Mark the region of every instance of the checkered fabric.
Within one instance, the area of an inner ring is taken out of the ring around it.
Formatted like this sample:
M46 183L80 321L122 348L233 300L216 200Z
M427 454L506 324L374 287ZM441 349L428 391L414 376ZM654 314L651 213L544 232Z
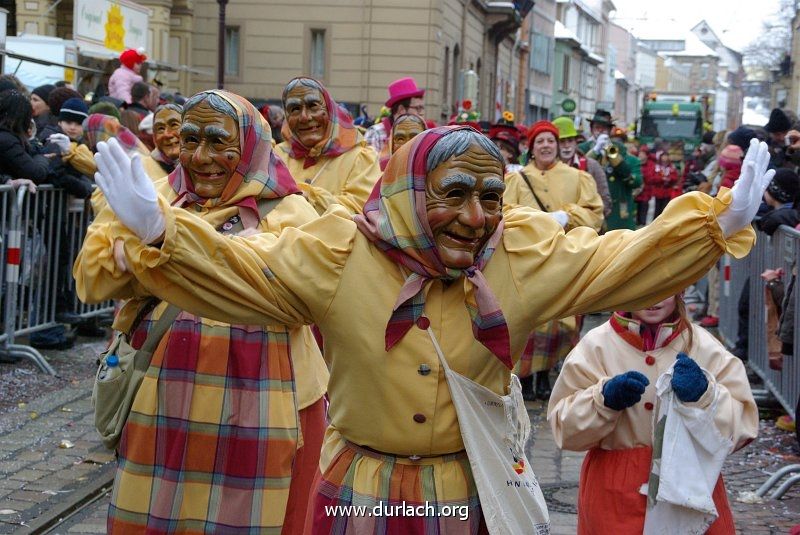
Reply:
M382 454L347 443L323 475L314 504L313 535L356 535L360 534L383 535L406 534L423 535L488 533L484 524L479 500L466 453L414 460ZM337 508L350 505L363 507L362 511Z
M567 318L567 320L556 320L548 322L538 327L530 335L522 355L515 367L515 373L520 377L527 377L536 372L552 369L559 360L566 357L579 340L579 329L574 318Z

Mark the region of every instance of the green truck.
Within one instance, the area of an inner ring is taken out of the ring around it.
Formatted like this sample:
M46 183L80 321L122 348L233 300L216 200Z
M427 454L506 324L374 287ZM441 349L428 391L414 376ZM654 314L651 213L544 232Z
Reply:
M669 95L651 97L644 103L638 127L638 136L641 143L646 143L651 146L657 138L672 143L681 140L684 144L684 150L687 154L700 144L704 131L704 125L707 120L708 110L708 101L706 97L701 98Z

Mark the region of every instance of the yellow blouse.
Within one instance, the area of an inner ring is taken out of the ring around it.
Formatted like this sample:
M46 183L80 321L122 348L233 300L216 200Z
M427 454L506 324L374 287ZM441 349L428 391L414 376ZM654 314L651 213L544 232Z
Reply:
M374 149L363 141L347 152L335 158L320 157L316 164L304 169L302 160L289 157L290 143L286 141L276 146L275 152L286 164L303 194L319 214L323 214L331 204L342 204L350 213L360 213L375 184L381 175L378 156Z
M99 302L109 299L129 299L115 319L113 328L128 333L143 301L154 294L136 281L132 274L119 272L113 259L112 249L115 236L128 232L123 225L115 219L112 211L106 207L96 218L89 228L82 248L73 268L77 291L84 302ZM296 325L289 330L291 353L296 382L298 409L306 408L324 395L327 389L329 373L318 346L309 327ZM301 225L318 217L311 206L299 195L291 195L283 198L266 216L260 223L260 231L278 235L288 227ZM173 200L176 195L167 180L163 179L154 183L162 198ZM234 321L230 318L218 319L227 323L243 323ZM284 330L284 326L276 325L268 328ZM99 204L105 205L105 200L100 193ZM262 324L267 322L259 321L251 324ZM176 211L187 211L176 207Z
M427 332L413 327L389 353L384 350L384 330L404 280L397 266L359 232L347 211L337 207L324 216L301 227L285 229L280 235L262 234L247 238L226 238L186 210L172 209L161 199L166 221L166 236L160 248L147 246L119 224L113 237L123 237L128 261L140 284L158 296L196 314L239 323L318 324L325 338L326 356L330 364L330 418L333 427L348 441L398 455L437 455L464 450L456 415L444 376ZM731 202L728 189L717 199L695 192L674 200L654 223L638 231L616 230L601 236L585 226L566 233L546 214L523 207L506 211L503 238L483 271L500 304L509 325L513 355L520 355L532 325L565 316L601 310L642 308L674 294L702 276L724 251L742 258L754 243L754 231L748 227L725 241L715 218ZM424 311L452 368L499 394L506 391L510 371L473 337L462 283L430 283ZM78 284L79 295L85 299L86 284Z

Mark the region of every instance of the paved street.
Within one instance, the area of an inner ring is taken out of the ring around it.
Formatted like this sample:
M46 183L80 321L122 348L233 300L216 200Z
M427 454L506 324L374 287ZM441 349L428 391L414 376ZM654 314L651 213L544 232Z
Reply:
M51 531L63 534L105 534L105 515L109 494L101 489L101 483L109 479L113 469L112 457L99 442L93 429L90 398L91 378L61 378L50 392L7 408L0 415L0 533L32 533L54 511L64 510L76 503L77 512ZM800 486L795 487L783 500L760 503L745 503L739 500L757 489L773 471L783 465L800 462L792 435L776 430L772 420L761 421L761 435L757 441L728 459L723 472L725 478L739 533L748 535L786 534L792 526L800 522ZM548 502L554 534L574 534L576 527L576 493L583 453L561 451L556 448L546 421L543 402L528 403L533 430L528 452ZM95 352L102 349L102 342L85 342L71 351L47 353L57 370L65 363L81 359L86 360L85 370L91 370ZM16 368L9 364L0 364L0 374ZM28 364L18 366L28 370Z

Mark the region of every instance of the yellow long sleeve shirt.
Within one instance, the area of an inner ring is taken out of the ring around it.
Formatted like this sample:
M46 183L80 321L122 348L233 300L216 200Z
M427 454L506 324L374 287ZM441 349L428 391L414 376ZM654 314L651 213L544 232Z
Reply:
M113 258L113 241L124 226L115 219L112 211L106 207L89 227L83 246L73 268L78 293L84 302L98 302L110 299L129 299L115 319L113 328L128 333L143 301L153 295L147 288L138 283L131 273L123 273L118 270ZM329 373L318 346L309 327L296 325L289 330L291 354L295 375L298 410L312 404L326 393ZM259 227L261 231L277 235L289 227L301 225L318 217L312 207L299 195L289 195L281 200L262 220ZM154 183L162 198L173 200L175 195L167 180L163 179ZM98 204L105 206L105 200L100 193ZM226 323L240 323L227 318L220 320ZM284 329L279 324L270 329ZM254 324L268 323L260 321Z
M329 387L331 424L347 441L398 455L437 455L464 450L453 402L431 341L423 328L413 328L387 353L384 348L384 332L393 307L404 281L398 266L361 234L347 212L339 207L302 227L285 229L280 235L262 234L248 238L226 238L186 210L172 209L161 199L166 221L165 238L160 248L148 246L120 225L117 236L124 239L127 259L140 284L159 297L201 316L248 324L275 323L294 325L317 323L324 336L331 375ZM674 200L654 223L638 231L614 231L601 236L584 226L567 233L548 215L526 208L507 210L502 239L483 272L508 321L513 355L520 355L533 325L564 316L600 310L642 308L674 294L702 276L724 251L741 258L754 243L754 232L750 227L725 240L715 219L730 203L730 193L724 189L720 199L694 192ZM424 311L452 368L497 393L505 393L510 371L473 337L462 281L446 284L437 280L430 283Z
M662 348L642 352L628 343L607 322L591 331L580 341L567 358L552 392L548 408L548 418L558 446L569 450L582 451L597 447L607 450L616 450L652 445L653 412L656 399L655 382L674 362L678 352L683 351L687 338L686 331ZM702 328L693 326L693 345L685 352L713 376L713 382L702 397L690 405L708 407L712 399L714 383L718 390L717 407L714 419L718 429L724 436L731 439L737 449L758 435L758 412L742 362L725 350L721 343ZM650 382L640 402L629 408L618 411L605 406L602 390L606 382L615 376L630 370L637 371L645 375Z
M277 145L275 152L285 163L305 196L319 214L323 214L332 204L340 204L352 213L360 213L375 184L381 175L378 156L374 149L363 141L345 153L335 158L320 157L315 165L303 169L304 160L289 157L290 143L286 142Z
M532 162L522 168L543 206L540 206L530 188L518 171L505 176L506 189L504 193L504 204L511 206L526 206L549 212L563 210L568 214L569 220L565 230L569 231L579 226L587 226L599 231L602 226L604 218L604 206L594 180L590 174L571 167L559 161L551 168L543 171L538 169Z

